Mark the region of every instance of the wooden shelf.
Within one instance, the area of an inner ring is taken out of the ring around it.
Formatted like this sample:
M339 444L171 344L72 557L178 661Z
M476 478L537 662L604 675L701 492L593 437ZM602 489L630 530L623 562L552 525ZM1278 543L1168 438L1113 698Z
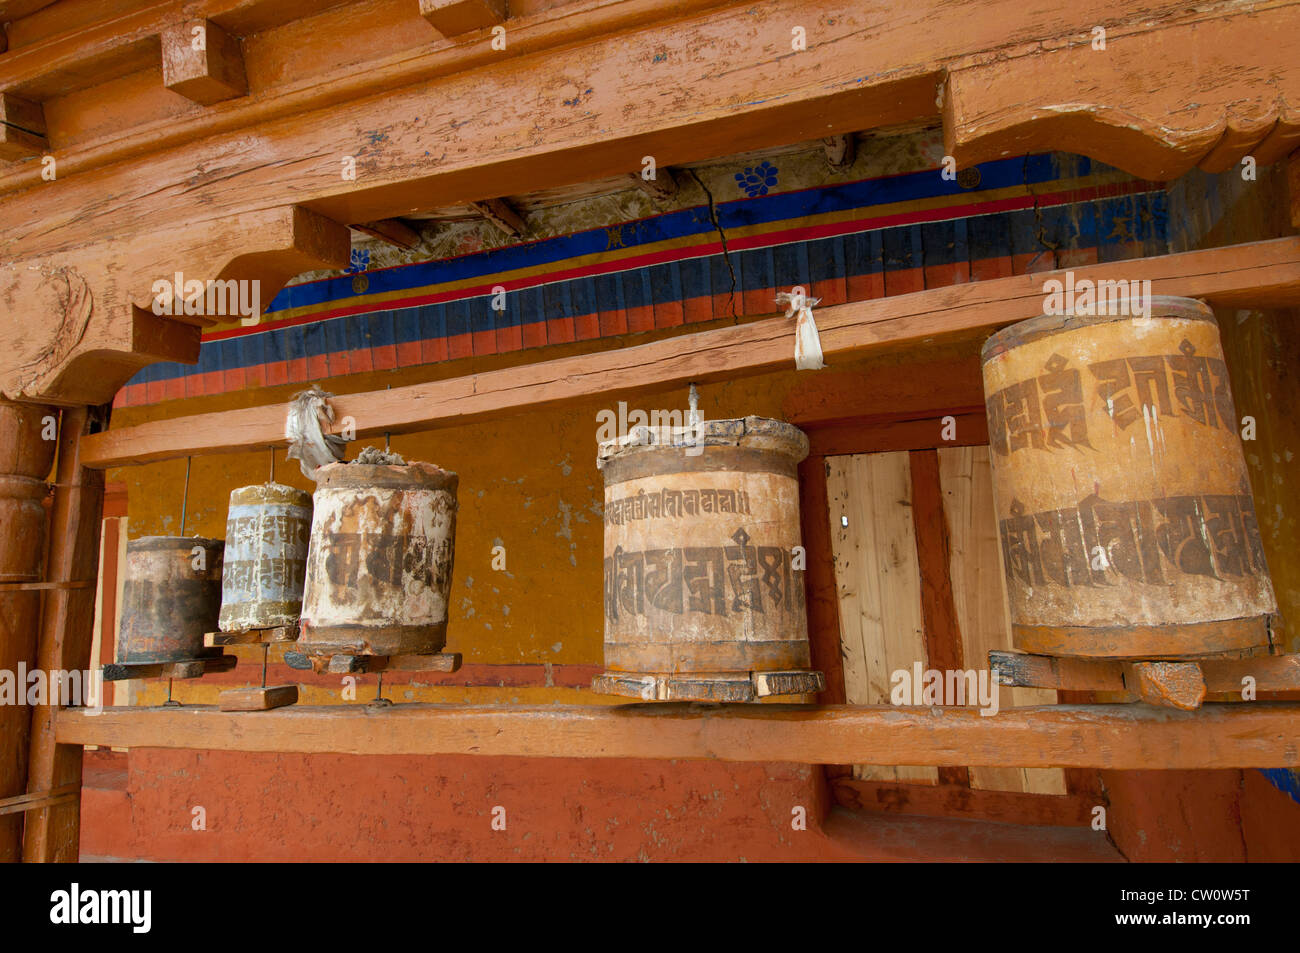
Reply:
M673 337L642 345L546 361L440 381L340 396L331 401L339 421L350 416L360 423L358 437L423 430L561 405L600 395L613 399L686 383L715 381L793 368L794 320L779 317ZM1061 270L948 286L909 294L832 306L815 312L825 357L844 358L888 347L919 345L943 336L983 333L1042 313L1043 281L1066 274ZM1152 280L1152 293L1200 297L1231 307L1300 305L1300 238L1292 237L1234 246L1072 268L1076 284L1083 280ZM284 445L284 405L276 404L155 421L87 436L81 441L84 466L103 468L197 455L235 452Z
M955 766L1088 767L1115 769L1195 769L1300 766L1300 703L1258 703L1207 706L1193 713L1143 705L1053 706L1006 709L991 717L974 708L936 708L757 705L722 707L664 704L609 706L516 706L480 707L404 704L376 710L365 705L297 706L253 714L227 713L207 705L172 708L106 708L99 714L61 708L56 723L56 739L61 744L218 750L442 755L449 754L576 758L636 758L828 764L902 764Z

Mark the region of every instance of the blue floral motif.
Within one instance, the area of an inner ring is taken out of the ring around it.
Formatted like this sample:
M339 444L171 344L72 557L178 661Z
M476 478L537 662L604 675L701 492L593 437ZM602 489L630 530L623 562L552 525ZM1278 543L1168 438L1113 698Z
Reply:
M779 171L770 161L765 160L756 166L752 167L746 167L743 172L736 173L735 178L740 189L746 192L749 197L754 197L768 194L769 189L777 185Z
M353 248L351 251L351 263L345 270L345 274L355 274L360 273L368 269L370 265L370 249L365 249Z

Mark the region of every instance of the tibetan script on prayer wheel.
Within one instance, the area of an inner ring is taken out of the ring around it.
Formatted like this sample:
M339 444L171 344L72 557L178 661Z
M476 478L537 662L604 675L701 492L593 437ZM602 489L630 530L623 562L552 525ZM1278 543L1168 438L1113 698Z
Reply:
M648 686L647 699L748 700L754 695L751 673L797 672L799 692L814 690L822 684L817 673L807 672L809 661L796 466L808 453L807 439L799 429L779 421L752 418L701 422L696 443L667 428L642 428L629 440L601 444L601 462L605 480L604 614L606 675L596 679L596 690L632 695L637 685ZM641 683L620 673L643 676Z
M1269 643L1269 618L1277 608L1265 560L1216 321L1207 306L1189 299L1156 296L1145 316L1045 316L1013 325L990 338L983 351L983 370L1001 545L1016 647L1035 653L1108 657L1183 657L1260 649Z

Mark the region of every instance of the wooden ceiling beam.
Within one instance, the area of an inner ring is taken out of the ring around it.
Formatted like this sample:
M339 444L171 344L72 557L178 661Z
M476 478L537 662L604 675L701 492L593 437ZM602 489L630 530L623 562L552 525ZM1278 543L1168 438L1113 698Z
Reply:
M646 179L643 173L630 173L629 177L635 186L652 199L657 205L671 200L678 190L678 183L671 169L667 167L656 167L654 178Z
M937 115L936 93L947 69L982 69L969 50L997 51L1030 43L1063 43L1100 20L1147 30L1152 11L1202 22L1276 20L1300 16L1293 6L1247 15L1236 5L1214 4L1207 14L1184 0L1158 0L1141 15L1125 12L1119 0L1083 0L1062 12L1028 10L1013 0L1000 0L962 31L936 31L932 23L946 14L946 0L909 3L885 24L832 0L775 0L758 8L714 0L624 0L564 7L512 27L508 50L494 52L486 42L445 46L256 96L212 116L154 123L122 139L60 153L60 183L41 191L40 211L23 207L35 197L23 193L0 196L0 214L21 225L0 237L0 255L23 242L38 253L74 247L100 234L155 229L181 212L164 198L167 186L183 187L214 217L261 206L288 193L334 220L364 222L408 214L413 210L500 196L502 181L525 182L534 191L627 173L648 153L667 166ZM1217 97L1218 77L1201 76L1181 92L1226 115L1232 104ZM788 24L805 20L819 24L807 50L791 53ZM21 168L0 175L0 190L39 183L38 170ZM565 63L581 63L581 83L553 57L526 55L566 43ZM968 148L981 131L964 109L958 114L959 142ZM1203 29L1181 53L1193 61L1200 45L1215 43L1215 29ZM358 159L357 179L341 180L337 161L346 154ZM213 182L193 181L195 167L222 167L224 173ZM1024 79L1007 72L995 84L1021 90ZM111 161L114 165L96 178L71 175ZM1132 83L1095 94L1120 101ZM258 128L256 155L249 152L247 128ZM1196 162L1174 145L1173 162ZM1019 66L1035 76L1034 60L1020 57ZM708 60L694 59L689 51L709 49Z
M1010 47L995 56L973 55L950 67L942 95L946 149L962 168L1006 156L1053 150L1083 154L1155 181L1176 177L1194 166L1215 174L1230 169L1249 153L1261 167L1279 161L1300 144L1300 6L1277 4L1253 10L1249 16L1219 16L1216 6L1144 28L1108 26L1100 49L1095 35L1082 35L1077 42Z
M333 402L339 420L349 416L359 423L358 436L419 431L566 404L599 395L609 399L698 382L726 380L793 367L794 319L777 317L670 338L650 343L374 392L340 395ZM876 350L967 335L974 337L1043 312L1043 281L1063 277L1064 271L1014 276L817 309L816 317L824 354L831 361ZM1153 293L1186 295L1236 307L1300 305L1300 236L1250 244L1072 268L1074 280L1151 280ZM270 405L153 421L87 436L83 449L85 465L100 468L204 454L216 454L283 445L283 405Z
M844 171L852 165L856 157L856 141L852 134L846 134L822 138L823 151L828 164L832 171Z
M499 198L494 198L469 203L472 208L508 236L516 238L521 237L527 229L526 222L520 215L506 200Z
M246 95L248 91L240 39L228 33L211 20L189 20L169 26L161 33L161 54L163 82L168 89L202 105L209 105Z
M505 22L507 17L506 0L418 0L419 13L437 30L445 37L455 39Z
M399 219L386 219L367 223L354 223L350 227L355 230L374 238L404 250L409 250L419 246L421 239L420 233L405 222Z
M743 705L704 709L688 705L468 706L400 704L376 712L360 705L293 706L255 714L223 712L210 706L107 708L89 715L76 708L58 709L55 731L60 744L377 755L475 755L580 758L635 758L817 764L905 764L946 766L1101 767L1113 770L1300 767L1296 733L1300 704L1276 702L1212 705L1191 713L1140 705L1009 707L988 718L976 707Z
M42 107L7 92L0 92L0 159L17 160L40 155L48 151L49 146L46 136L47 129Z

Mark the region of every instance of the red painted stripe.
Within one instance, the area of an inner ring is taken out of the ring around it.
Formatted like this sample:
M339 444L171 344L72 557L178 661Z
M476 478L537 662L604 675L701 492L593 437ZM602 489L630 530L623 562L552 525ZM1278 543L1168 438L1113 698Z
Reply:
M417 341L401 342L397 344L395 350L397 366L402 367L418 366L421 362L421 342Z
M447 337L448 359L452 360L473 356L472 341L472 333L467 332Z
M493 329L472 332L472 348L474 356L484 356L498 353L497 330Z
M497 337L497 353L504 353L519 350L523 348L522 329L518 324L513 326L498 327L496 331Z

